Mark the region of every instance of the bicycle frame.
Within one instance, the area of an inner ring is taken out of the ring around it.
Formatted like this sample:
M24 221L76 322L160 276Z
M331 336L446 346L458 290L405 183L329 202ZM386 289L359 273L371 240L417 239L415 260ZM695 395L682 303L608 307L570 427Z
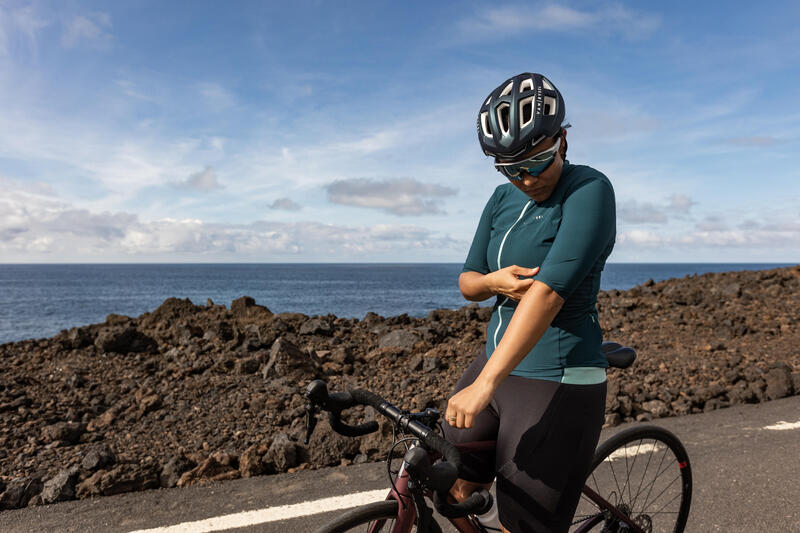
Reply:
M416 506L408 485L410 480L403 463L398 474L394 487L387 495L387 500L394 499L398 501L398 514L391 533L406 533L410 532L417 517ZM613 505L586 485L582 489L583 494L598 505L600 509L607 511L631 528L632 533L645 533L642 529ZM478 441L456 444L461 454L494 449L497 441ZM480 533L467 517L447 519L461 533ZM581 525L574 533L585 533L605 520L605 514L599 514ZM370 533L374 533L383 523L377 523L370 528ZM438 454L431 452L431 461L438 459ZM425 496L431 496L427 492Z

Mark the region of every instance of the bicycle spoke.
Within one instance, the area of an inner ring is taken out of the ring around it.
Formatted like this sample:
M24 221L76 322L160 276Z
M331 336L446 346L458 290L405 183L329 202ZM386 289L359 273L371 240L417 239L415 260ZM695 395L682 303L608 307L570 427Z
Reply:
M642 485L646 476L651 460L653 456L652 452L648 454L648 458L638 489L637 487L637 492L636 496L633 500L631 506L634 507L641 493ZM640 442L641 444L641 439Z
M655 484L655 482L659 477L663 471L661 471L661 467L666 456L666 452L670 449L666 447L659 463L659 465L656 469L656 474L654 477L653 483L650 484L650 489L643 505L643 507L646 506L648 500Z
M652 515L652 514L673 513L677 513L677 511L670 511L664 512L663 509L668 505L675 501L675 500L683 494L679 493L669 501L657 511L648 514Z
M658 473L651 482L648 483L647 487L650 487L650 492L648 492L648 496L643 504L642 509L646 508L648 503L649 497L659 478L661 474L665 472L669 468L669 464L665 469ZM653 500L649 502L651 503L657 499L660 495L660 494Z
M617 488L620 499L621 498L625 497L624 496L620 491L619 483L616 476L616 473L613 466L613 461L609 461L609 466Z
M660 496L681 477L681 476L680 472L659 494L649 503L653 504L656 500L657 501ZM646 508L644 507L644 505L642 509Z
M635 466L636 460L638 456L641 445L644 439L640 439L637 446L636 451L633 456L633 459L627 472L627 476L626 485L628 489L629 495L632 499L633 497L631 490L632 484L630 484L630 475L633 471ZM628 446L624 447L627 451ZM623 491L625 488L623 486ZM627 464L627 457L626 462Z

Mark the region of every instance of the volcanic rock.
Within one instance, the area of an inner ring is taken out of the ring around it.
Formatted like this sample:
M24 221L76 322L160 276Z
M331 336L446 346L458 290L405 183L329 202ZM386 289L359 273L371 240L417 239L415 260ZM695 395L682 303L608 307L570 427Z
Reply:
M127 326L117 326L101 330L94 343L98 350L103 353L113 352L120 353L143 352L153 352L157 350L157 344L154 339L137 330L135 327Z
M88 471L93 471L114 464L116 459L112 451L105 445L93 448L86 454L81 462L81 469Z
M239 299L228 309L221 305L196 306L189 300L170 298L155 310L138 317L110 315L105 322L61 332L53 338L0 344L0 485L0 508L13 508L68 497L70 485L78 498L163 486L186 485L344 463L382 460L391 445L391 425L369 409L348 409L342 417L352 425L377 418L380 431L353 440L334 433L322 416L308 446L302 444L305 435L303 390L311 379L324 376L331 392L363 387L383 396L402 409L444 408L455 383L474 357L483 355L491 307L471 304L457 310L436 310L424 318L402 315L386 318L368 312L363 320L287 313L273 314L250 298ZM733 272L646 283L626 291L604 291L598 295L599 319L606 339L635 347L639 356L631 368L608 370L606 425L703 412L740 403L753 403L800 393L800 266L756 272ZM76 481L63 473L78 465L81 471ZM44 496L42 479L50 483ZM113 449L114 461L104 458Z
M421 340L419 336L412 332L404 329L397 329L381 337L378 343L379 348L390 348L394 347L407 349L411 349L415 344Z
M46 504L73 499L75 494L75 484L79 471L77 467L59 472L56 476L45 482L41 492L41 499L42 503Z

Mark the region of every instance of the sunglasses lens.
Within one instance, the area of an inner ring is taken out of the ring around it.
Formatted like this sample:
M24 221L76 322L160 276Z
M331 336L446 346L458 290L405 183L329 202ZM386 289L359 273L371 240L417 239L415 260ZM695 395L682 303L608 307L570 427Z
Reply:
M527 167L526 172L533 176L536 176L545 170L550 164L553 158L551 156L549 159L543 162L536 165Z

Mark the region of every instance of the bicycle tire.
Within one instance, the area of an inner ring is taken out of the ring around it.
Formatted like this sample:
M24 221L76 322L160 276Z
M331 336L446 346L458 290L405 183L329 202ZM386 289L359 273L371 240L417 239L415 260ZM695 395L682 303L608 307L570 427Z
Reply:
M368 533L390 533L393 528L393 520L397 518L398 512L398 503L395 499L372 503L356 508L345 513L330 523L318 529L315 533ZM377 523L378 528L372 528Z
M690 462L684 446L674 434L659 426L646 425L628 428L609 438L597 448L586 484L590 488L636 522L647 533L683 533L691 507L692 479ZM603 511L583 493L572 524L578 527ZM621 521L607 514L592 531L617 531ZM656 474L653 480L645 479L649 471ZM634 484L638 485L634 494Z

